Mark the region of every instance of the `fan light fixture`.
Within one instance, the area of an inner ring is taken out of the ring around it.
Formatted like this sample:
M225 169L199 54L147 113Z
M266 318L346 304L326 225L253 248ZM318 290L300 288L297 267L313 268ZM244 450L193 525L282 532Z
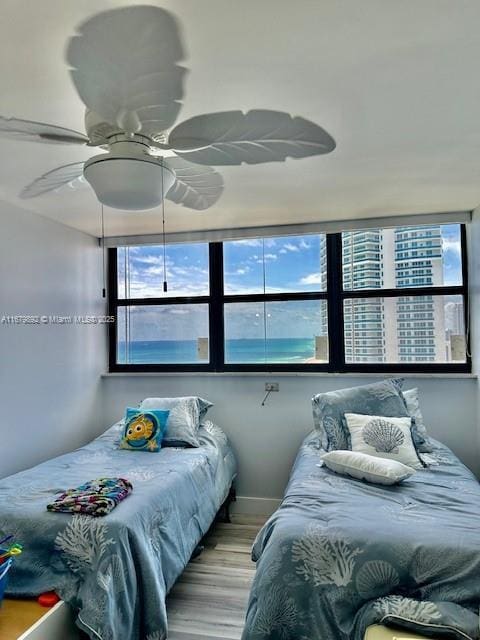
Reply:
M235 110L196 115L176 125L184 99L184 81L187 71L182 63L186 57L179 24L174 15L157 6L136 5L116 8L94 15L78 26L66 46L66 59L75 88L86 107L85 124L87 135L70 129L44 123L0 116L0 137L52 144L75 144L106 149L108 153L82 161L67 164L48 171L25 187L19 195L24 199L33 198L68 185L75 189L89 182L102 205L125 210L143 210L157 207L164 199L200 212L213 206L221 196L224 187L223 178L212 166L237 166L286 161L331 153L335 148L335 140L321 127L312 121L277 110L255 109L246 112ZM133 51L125 43L131 40L133 33L139 46ZM77 181L83 174L86 181Z
M144 155L140 157L118 156L111 154L102 154L93 157L86 162L84 168L84 176L94 190L99 201L109 207L125 210L148 210L158 206L175 182L176 178L174 171L164 164L161 159Z

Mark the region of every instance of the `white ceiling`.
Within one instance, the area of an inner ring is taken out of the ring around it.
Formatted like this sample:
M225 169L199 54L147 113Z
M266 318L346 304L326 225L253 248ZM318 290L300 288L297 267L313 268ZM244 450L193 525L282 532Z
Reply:
M175 13L182 23L187 52L186 99L179 120L206 112L236 109L271 108L306 117L323 126L336 139L337 149L330 155L263 165L219 168L225 179L225 191L218 203L206 212L195 212L166 201L167 231L180 231L345 219L412 213L472 209L480 202L480 35L480 2L473 0L292 0L149 0ZM68 75L63 56L66 39L82 21L100 10L144 2L115 0L0 0L0 113L4 115L47 122L83 131L83 108ZM41 174L62 164L83 160L96 153L92 149L0 140L0 198L95 235L99 235L99 206L90 188L66 189L31 200L19 201L17 195L22 187ZM157 233L161 229L160 210L132 214L108 209L106 213L106 235Z

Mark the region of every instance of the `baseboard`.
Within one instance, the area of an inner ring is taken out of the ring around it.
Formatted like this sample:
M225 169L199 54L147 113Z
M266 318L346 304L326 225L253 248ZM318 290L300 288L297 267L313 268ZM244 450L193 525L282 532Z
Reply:
M241 496L237 496L236 502L232 503L231 508L231 512L234 513L249 515L261 515L270 516L279 507L281 500L277 499Z

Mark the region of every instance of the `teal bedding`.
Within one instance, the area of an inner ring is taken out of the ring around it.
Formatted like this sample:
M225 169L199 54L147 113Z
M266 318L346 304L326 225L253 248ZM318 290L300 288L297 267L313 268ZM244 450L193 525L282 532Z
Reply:
M7 589L7 596L34 596L53 589L77 611L77 624L90 638L98 640L164 640L167 636L166 595L183 570L196 546L211 524L219 508L226 498L235 474L235 460L226 436L220 428L209 422L199 429L199 448L163 448L157 453L127 451L118 448L123 423L118 423L88 445L0 481L0 537L12 533L24 547L24 553L16 558ZM133 492L104 518L47 512L46 507L59 494L86 481L105 476L127 478L133 485Z
M473 475L448 448L432 439L431 465L396 486L375 485L337 474L320 465L321 443L319 433L312 433L305 439L295 463L283 502L258 535L252 551L257 570L249 602L243 640L363 640L367 625L381 622L402 627L429 636L479 640L480 574L480 485Z

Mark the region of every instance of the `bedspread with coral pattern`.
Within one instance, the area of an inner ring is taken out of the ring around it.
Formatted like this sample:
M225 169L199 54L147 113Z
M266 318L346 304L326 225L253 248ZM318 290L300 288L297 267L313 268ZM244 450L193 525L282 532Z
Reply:
M87 446L0 481L0 537L13 533L24 548L24 553L16 559L10 577L7 594L13 596L31 596L53 589L78 612L77 625L94 640L164 640L167 636L165 597L187 563L195 547L210 525L227 494L235 473L235 462L225 434L215 425L207 421L199 431L200 448L163 448L157 453L125 451L117 447L123 424L118 423ZM133 493L104 518L47 512L46 507L59 493L98 476L124 477L133 484Z
M250 598L243 640L362 640L368 625L381 622L398 626L427 635L479 640L480 572L480 486L474 475L444 446L433 440L432 464L397 486L381 486L338 475L321 465L319 437L313 432L305 439L295 463L283 502L258 535L252 551L257 570Z

